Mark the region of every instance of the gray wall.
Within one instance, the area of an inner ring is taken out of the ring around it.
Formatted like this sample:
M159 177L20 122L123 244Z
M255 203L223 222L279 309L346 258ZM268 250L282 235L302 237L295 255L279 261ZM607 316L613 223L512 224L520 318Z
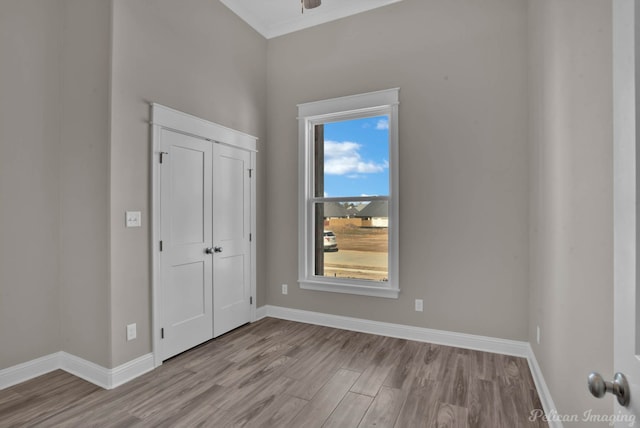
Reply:
M58 249L60 244L59 223L59 182L58 153L60 137L60 59L62 10L60 1L20 0L0 1L0 247L0 369L36 358L60 350L59 266Z
M0 159L0 339L0 369L62 350L103 365L108 364L108 179L108 123L110 32L110 4L101 0L32 0L0 2L0 140L2 152Z
M218 1L198 0L179 2L172 0L115 0L113 15L113 44L111 152L110 210L111 216L111 317L112 367L151 351L150 326L150 213L149 209L150 197L149 168L150 161L149 102L156 102L259 137L258 170L261 196L265 183L263 167L266 99L266 41ZM143 228L127 230L124 225L125 210L141 210L143 215ZM138 340L126 342L125 325L136 322L138 327ZM264 258L263 218L259 217L257 237L261 245L257 252ZM262 196L258 203L258 212L265 212ZM265 304L265 296L259 292L257 304ZM264 270L263 260L258 260L258 271ZM258 275L259 289L263 275Z
M530 0L529 5L530 49L530 85L531 241L529 327L529 338L554 400L561 414L581 414L588 409L594 409L594 413L612 414L612 399L596 400L586 390L586 375L594 370L613 375L613 293L612 80L612 6L610 1L594 0ZM541 327L541 343L536 343L536 326Z
M60 182L59 197L60 209L59 244L60 284L61 349L70 353L106 367L109 362L109 274L108 270L109 244L109 170L109 119L110 45L111 41L110 2L102 0L65 0L65 16L63 36L61 95L61 132L60 145L57 155L60 167Z
M279 249L267 254L266 283L269 304L395 323L519 340L527 340L528 194L526 49L527 45L527 17L525 0L453 1L406 0L390 6L270 40L268 46L267 240ZM400 86L400 297L396 300L301 290L297 286L297 233L298 181L296 104ZM424 313L413 312L415 298L424 299ZM290 284L288 296L280 293L281 283Z

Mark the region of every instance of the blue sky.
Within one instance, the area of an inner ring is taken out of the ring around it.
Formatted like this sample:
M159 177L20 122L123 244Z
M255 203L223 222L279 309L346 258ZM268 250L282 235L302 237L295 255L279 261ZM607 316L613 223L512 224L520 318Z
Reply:
M388 116L382 116L373 117L325 124L324 130L325 144L325 197L389 195L389 145Z

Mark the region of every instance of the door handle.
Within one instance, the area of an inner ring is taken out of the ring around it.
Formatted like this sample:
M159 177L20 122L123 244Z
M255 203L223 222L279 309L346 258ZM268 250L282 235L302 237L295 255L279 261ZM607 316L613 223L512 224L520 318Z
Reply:
M209 247L205 249L205 253L208 254L213 254L214 250L214 248L210 247Z
M628 406L630 399L630 390L629 385L625 376L619 372L615 374L613 382L606 382L598 372L592 372L588 377L588 384L589 390L594 397L601 398L608 392L615 395L619 404L624 407Z
M205 253L207 254L220 253L224 250L223 249L222 247L217 247L209 247L205 249Z
M222 247L216 247L218 246L214 247L214 252L216 253L220 253L224 250L223 249Z

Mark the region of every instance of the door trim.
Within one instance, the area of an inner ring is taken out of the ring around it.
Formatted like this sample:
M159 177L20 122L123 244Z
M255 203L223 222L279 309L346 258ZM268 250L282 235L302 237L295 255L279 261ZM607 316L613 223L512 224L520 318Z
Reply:
M252 136L156 103L150 103L150 131L151 139L150 168L152 189L151 194L151 231L149 244L151 249L151 310L152 316L151 325L152 331L151 336L154 367L159 367L162 363L160 352L160 330L161 326L160 283L159 243L161 239L160 218L160 138L161 130L167 130L206 140L212 142L232 146L250 152L252 173L250 196L251 210L250 214L252 238L250 245L250 287L253 300L251 307L250 321L254 322L256 318L256 183L255 179L257 144L257 138Z
M623 373L629 380L631 401L627 407L623 407L609 396L613 405L612 412L627 418L640 416L640 364L637 345L640 338L636 329L640 308L637 286L640 276L638 260L638 245L640 241L639 215L637 205L640 194L640 176L637 171L640 154L638 149L640 114L638 104L640 97L640 8L635 0L614 0L613 5L613 209L614 264L613 341L613 370L606 375L611 379L614 371ZM628 422L618 418L618 426L627 426Z

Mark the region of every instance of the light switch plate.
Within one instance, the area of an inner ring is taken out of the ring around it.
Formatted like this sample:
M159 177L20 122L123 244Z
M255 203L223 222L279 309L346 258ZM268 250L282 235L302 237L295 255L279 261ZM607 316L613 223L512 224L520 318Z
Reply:
M126 226L127 228L134 227L141 227L141 212L139 211L127 211L126 214Z

